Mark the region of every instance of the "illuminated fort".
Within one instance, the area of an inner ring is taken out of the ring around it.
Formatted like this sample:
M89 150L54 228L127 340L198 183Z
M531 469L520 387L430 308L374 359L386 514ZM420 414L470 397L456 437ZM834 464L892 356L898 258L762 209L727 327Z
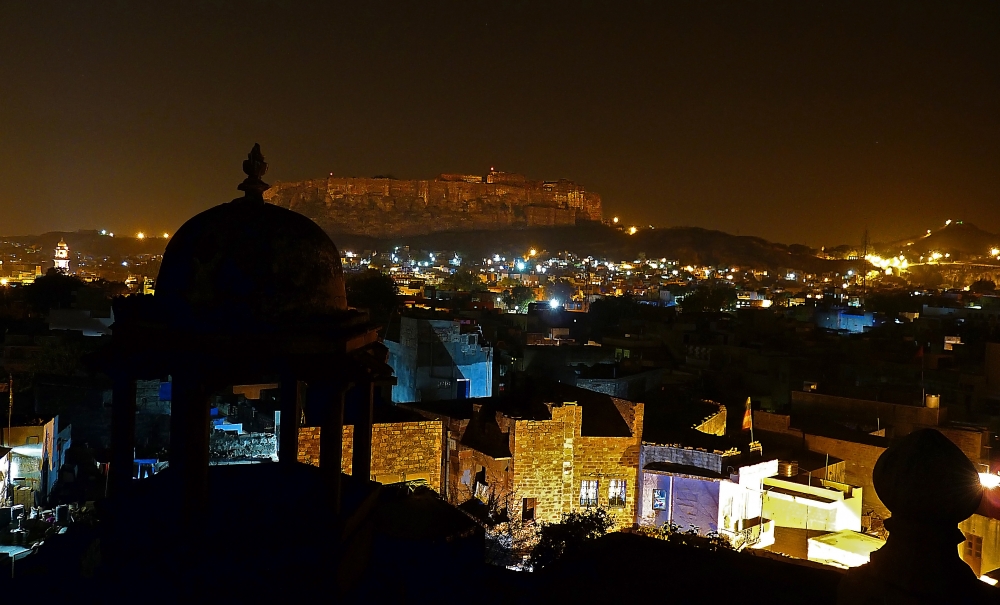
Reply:
M278 182L264 194L266 201L308 216L329 232L380 237L423 234L451 230L498 229L522 227L574 225L583 221L600 221L602 212L600 196L569 180L545 181L530 180L522 175L492 170L485 175L442 174L432 180L401 180L390 178L360 178L331 176L327 178L295 182Z

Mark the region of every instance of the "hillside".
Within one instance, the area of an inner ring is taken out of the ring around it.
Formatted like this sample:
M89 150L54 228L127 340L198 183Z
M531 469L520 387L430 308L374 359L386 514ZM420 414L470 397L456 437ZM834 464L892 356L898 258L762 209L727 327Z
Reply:
M553 254L563 251L570 251L578 255L620 259L633 259L643 252L647 258L667 258L694 265L730 265L774 270L786 267L818 272L846 270L849 261L832 261L818 258L804 246L777 244L757 237L740 236L694 227L678 227L642 230L632 235L600 223L591 222L569 227L551 227L522 229L455 231L400 238L375 239L347 234L331 234L339 247L356 251L382 249L398 245L408 245L415 249L442 250L456 250L470 258L483 258L500 251L519 251L534 248Z
M395 246L408 245L417 250L455 250L467 258L484 258L499 252L517 252L535 248L554 255L562 251L611 259L636 259L642 253L648 258L667 258L694 265L734 266L772 270L791 268L813 272L846 271L851 263L847 261L832 261L818 258L805 246L774 243L753 236L736 236L722 232L693 227L678 227L642 230L633 235L597 222L585 222L578 225L496 230L447 231L424 235L376 238L353 234L330 233L341 251L385 250ZM5 239L39 247L46 259L60 238L64 238L73 251L97 257L112 257L163 253L167 240L161 238L107 237L92 231L52 232L39 235L11 237Z
M994 234L981 229L970 223L962 221L955 221L937 230L932 230L930 234L919 235L878 246L879 250L891 255L897 254L901 252L918 252L922 254L935 251L943 253L970 255L987 255L991 249L1000 247L1000 235Z

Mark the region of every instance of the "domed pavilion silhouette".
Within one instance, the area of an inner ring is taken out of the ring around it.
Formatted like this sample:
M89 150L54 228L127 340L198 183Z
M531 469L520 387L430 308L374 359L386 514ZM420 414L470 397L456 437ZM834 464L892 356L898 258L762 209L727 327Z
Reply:
M320 468L326 512L336 514L341 500L342 434L345 396L350 389L367 399L367 411L357 415L353 463L356 476L368 479L363 469L370 469L372 402L375 383L392 380L384 350L366 313L348 308L339 251L329 237L314 222L295 212L265 203L261 194L269 187L261 178L268 168L257 144L242 165L247 176L239 187L246 195L200 213L185 223L167 244L153 297L129 297L116 301L112 343L99 361L114 380L110 485L113 502L125 507L137 485L132 480L134 441L136 379L172 379L169 469L161 473L171 481L171 495L185 519L195 519L206 512L209 484L210 399L212 394L239 384L279 383L281 420L278 435L278 464L266 472L306 472L287 470L296 466L298 432L307 384L311 402L318 395L324 399L310 423L322 425Z

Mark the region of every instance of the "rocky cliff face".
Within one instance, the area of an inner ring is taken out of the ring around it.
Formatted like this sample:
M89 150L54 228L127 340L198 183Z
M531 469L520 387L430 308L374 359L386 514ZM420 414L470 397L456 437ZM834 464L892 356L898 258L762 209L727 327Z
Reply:
M328 232L383 237L426 234L440 231L570 225L583 221L600 221L602 213L600 196L570 181L530 181L519 175L492 171L484 177L467 175L441 175L435 180L400 180L388 178L361 178L337 177L297 182L276 182L263 196L268 202L296 211L312 219Z

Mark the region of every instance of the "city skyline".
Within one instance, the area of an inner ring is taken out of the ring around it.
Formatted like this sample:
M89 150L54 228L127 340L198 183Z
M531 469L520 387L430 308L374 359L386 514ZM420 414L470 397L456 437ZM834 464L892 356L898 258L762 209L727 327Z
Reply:
M490 166L540 179L569 178L603 197L605 213L638 225L695 226L814 247L859 241L866 224L874 241L906 237L956 218L999 232L997 135L1000 131L995 4L815 5L782 10L764 7L519 4L502 9L487 6L371 4L351 9L263 2L248 9L224 2L149 8L123 2L113 7L5 6L0 51L18 59L0 65L5 143L0 152L5 235L104 227L172 233L188 216L236 196L230 158L244 152L248 141L259 141L272 159L267 182L391 173L400 178L431 178L442 172L484 173Z

